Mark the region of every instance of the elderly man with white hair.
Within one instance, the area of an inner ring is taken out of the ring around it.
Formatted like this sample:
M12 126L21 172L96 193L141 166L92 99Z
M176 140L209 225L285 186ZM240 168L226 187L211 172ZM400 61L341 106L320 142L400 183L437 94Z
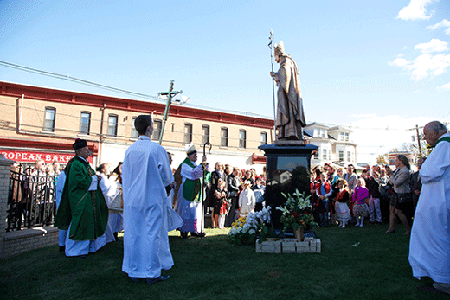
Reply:
M434 148L426 160L421 167L420 174L422 182L422 188L415 214L414 224L412 230L410 242L409 261L412 268L414 277L420 279L424 277L430 277L434 282L433 287L421 286L417 287L420 289L439 291L450 294L450 134L445 126L437 121L426 124L423 131L425 138L428 144Z

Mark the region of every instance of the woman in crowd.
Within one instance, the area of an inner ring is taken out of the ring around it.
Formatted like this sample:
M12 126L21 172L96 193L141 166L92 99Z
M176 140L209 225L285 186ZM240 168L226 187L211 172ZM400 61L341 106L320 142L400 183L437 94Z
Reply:
M265 186L262 184L261 177L257 176L255 180L255 184L252 187L253 192L254 190L256 204L255 205L255 211L257 212L262 210L263 206L264 196L265 190Z
M407 157L403 155L397 155L395 162L396 169L393 175L389 178L389 182L393 187L395 194L392 195L392 200L390 209L389 224L389 228L385 233L395 233L395 214L399 217L406 230L404 234L409 236L410 232L410 227L407 218L403 212L408 210L412 204L412 197L410 187L410 167L409 162Z
M218 186L218 183L219 179L223 181L224 181L224 177L223 166L220 162L216 162L215 165L215 169L211 174L210 181L210 185L207 203L208 203L207 206L212 208L211 215L211 220L212 224L217 225L216 219L217 221L219 216L218 214L216 218L215 210L216 204L215 192Z
M239 174L238 176L238 171L240 171L236 168L233 168L233 170L232 174L228 177L227 182L228 180L228 192L229 200L231 204L230 209L228 214L227 227L231 227L231 224L237 219L238 215L239 214L235 212L238 211L238 199L240 190L241 182Z
M214 191L214 206L213 210L214 218L212 218L212 228L220 227L219 226L219 216L221 216L223 211L222 207L225 205L225 216L227 209L227 193L225 189L225 182L220 177L217 182L217 186L215 190Z

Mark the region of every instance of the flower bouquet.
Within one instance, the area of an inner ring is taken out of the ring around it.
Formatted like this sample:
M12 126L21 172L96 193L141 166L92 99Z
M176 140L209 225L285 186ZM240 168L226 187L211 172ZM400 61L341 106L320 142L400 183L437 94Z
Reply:
M254 244L257 236L260 236L260 238L267 239L271 232L267 226L270 222L270 207L267 207L258 212L254 213L250 213L248 216L240 218L233 223L228 235L230 242L239 245L244 244L249 245Z
M294 233L299 232L300 229L304 230L305 227L317 225L312 214L312 206L309 200L311 196L306 196L305 193L302 194L301 195L297 188L294 194L287 194L281 193L287 200L284 206L278 207L275 209L282 211L282 215L279 221L284 225L283 232L285 232L290 229L292 229Z

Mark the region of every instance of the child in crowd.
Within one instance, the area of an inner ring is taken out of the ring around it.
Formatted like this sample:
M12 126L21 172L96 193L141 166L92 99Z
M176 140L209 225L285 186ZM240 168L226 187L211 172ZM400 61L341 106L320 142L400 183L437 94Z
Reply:
M337 218L337 219L340 223L340 227L344 228L347 224L350 219L350 210L347 203L350 199L350 195L348 190L348 186L347 182L343 179L338 179L337 184L338 191L337 192L336 198L335 207Z
M355 226L363 227L364 217L367 217L369 212L368 206L366 202L367 201L368 203L369 197L369 191L365 186L365 182L363 178L358 178L357 181L357 186L355 189L353 196L353 202L354 204L353 209L353 213L357 221L356 225Z
M222 208L225 204L225 212L223 215L223 222L225 217L227 209L227 193L225 189L225 183L222 178L218 179L217 186L214 191L214 217L212 220L212 226L213 228L220 227L219 224L219 220L222 215L223 208L222 210Z
M253 190L251 188L251 184L249 181L245 181L243 185L243 189L240 194L239 199L239 209L240 217L246 216L250 213L253 213L255 207L256 201Z
M227 192L225 188L225 183L222 179L218 179L218 186L215 192L216 202L216 206L214 209L216 214L215 214L217 221L215 222L219 229L220 228L224 228L225 223L225 219L228 212Z

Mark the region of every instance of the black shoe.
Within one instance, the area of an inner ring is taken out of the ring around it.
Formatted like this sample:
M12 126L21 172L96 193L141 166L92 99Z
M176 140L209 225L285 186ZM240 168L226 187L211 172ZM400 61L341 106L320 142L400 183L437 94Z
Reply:
M65 246L60 246L59 248L59 252L65 252Z
M201 238L205 237L206 234L202 232L203 233L197 233L196 236Z
M159 276L161 277L153 278L146 278L147 285L148 284L154 284L159 282L164 281L170 278L170 276Z
M118 232L114 232L116 233L113 233L114 239L115 237L115 241L118 241Z
M181 238L183 239L187 239L188 235L188 233L186 232L181 232Z
M139 278L134 277L130 277L130 280L133 282L138 282L139 280Z

